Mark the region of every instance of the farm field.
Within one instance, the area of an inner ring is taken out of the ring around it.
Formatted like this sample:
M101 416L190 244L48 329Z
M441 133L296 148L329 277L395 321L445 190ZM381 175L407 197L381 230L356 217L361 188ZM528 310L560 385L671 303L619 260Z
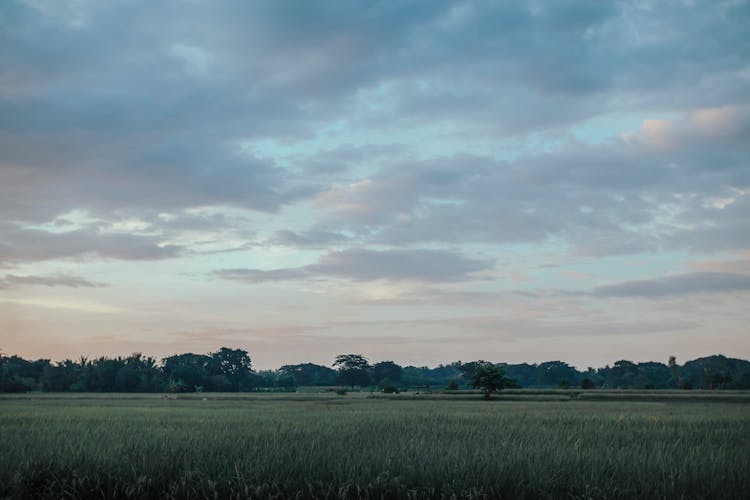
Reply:
M586 393L559 391L515 391L493 401L483 401L475 394L402 394L392 398L366 394L190 394L167 399L160 395L120 394L33 394L0 397L0 498L291 498L439 498L443 497L610 498L747 498L750 494L750 398L747 393Z

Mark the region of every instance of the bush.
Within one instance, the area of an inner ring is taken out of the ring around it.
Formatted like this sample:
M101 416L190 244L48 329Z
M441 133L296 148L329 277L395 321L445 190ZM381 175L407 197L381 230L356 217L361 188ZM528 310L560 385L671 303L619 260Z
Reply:
M398 393L399 391L398 387L393 384L389 378L383 378L378 385L378 388L384 393L389 394Z

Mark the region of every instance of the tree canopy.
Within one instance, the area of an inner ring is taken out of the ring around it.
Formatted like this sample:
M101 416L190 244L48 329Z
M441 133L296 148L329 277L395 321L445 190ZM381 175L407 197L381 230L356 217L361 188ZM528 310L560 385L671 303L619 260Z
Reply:
M362 354L344 354L336 356L333 366L338 368L338 375L337 380L342 384L352 386L366 386L370 384L371 379L369 371L370 367L368 360Z
M499 367L490 363L483 363L476 368L473 373L470 381L470 385L475 388L479 388L483 391L485 399L489 399L493 393L498 392L504 387L504 371Z
M553 361L537 364L495 364L484 361L456 362L435 367L401 366L392 361L382 361L372 364L361 354L341 354L333 362L334 368L310 363L283 366L277 370L254 371L248 351L223 347L214 352L206 354L187 353L168 356L160 360L138 353L128 356L69 359L53 362L48 359L27 360L15 355L0 355L0 392L49 391L128 392L161 392L291 390L300 386L330 387L339 384L350 386L375 387L385 380L389 386L397 388L443 388L449 385L458 389L469 387L484 380L496 380L496 375L486 373L491 365L503 373L499 388L488 385L490 392L511 387L563 387L641 389L663 389L667 388L720 390L750 388L750 362L718 355L696 359L681 365L672 356L667 363L619 360L609 366L579 370L561 361Z

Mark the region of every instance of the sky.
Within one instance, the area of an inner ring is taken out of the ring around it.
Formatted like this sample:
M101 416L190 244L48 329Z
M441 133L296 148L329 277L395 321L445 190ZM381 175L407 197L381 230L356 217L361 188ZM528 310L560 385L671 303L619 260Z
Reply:
M510 363L561 360L579 367L600 366L622 359L665 362L671 354L680 362L710 354L750 357L750 2L717 0L597 2L569 1L180 1L6 0L0 3L0 349L6 354L59 359L141 352L158 357L185 352L211 352L222 346L246 349L259 370L302 361L330 365L337 353L362 353L372 361L389 360L417 366L480 359Z

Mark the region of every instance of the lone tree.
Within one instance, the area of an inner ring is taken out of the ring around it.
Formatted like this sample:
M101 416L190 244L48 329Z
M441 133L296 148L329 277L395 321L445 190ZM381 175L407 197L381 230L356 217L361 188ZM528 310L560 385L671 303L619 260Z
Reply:
M484 399L490 399L493 392L498 392L504 387L505 381L503 370L499 367L489 363L483 363L476 368L470 381L470 385L475 388L481 388L484 394Z

